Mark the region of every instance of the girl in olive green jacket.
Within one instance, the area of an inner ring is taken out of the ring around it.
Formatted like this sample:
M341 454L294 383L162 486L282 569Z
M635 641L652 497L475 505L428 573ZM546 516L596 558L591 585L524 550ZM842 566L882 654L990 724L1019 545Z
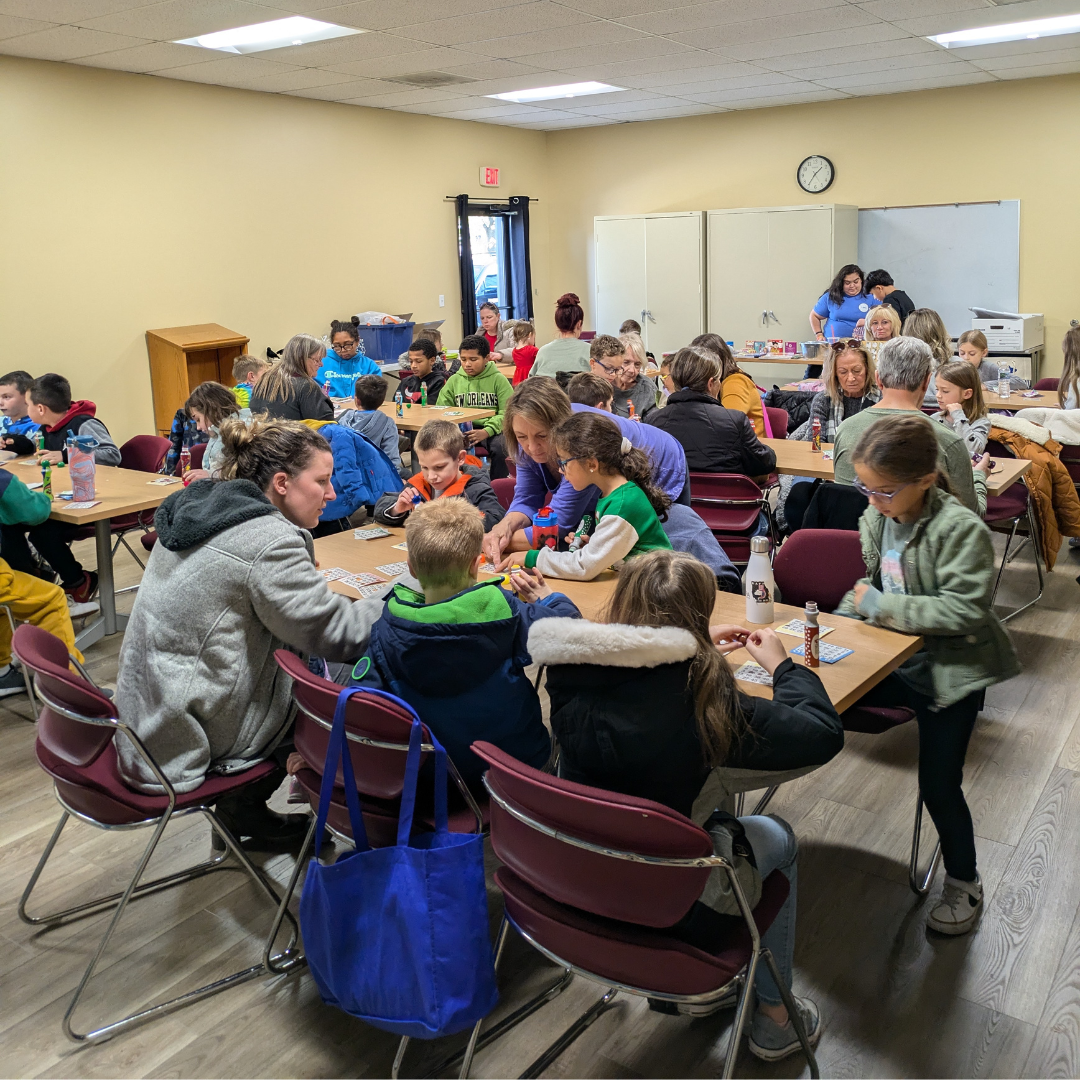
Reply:
M871 501L860 522L862 549L868 573L842 601L837 613L924 638L923 648L859 702L863 706L907 706L916 712L920 735L919 784L922 797L939 834L946 875L942 896L928 913L928 926L944 934L964 934L974 927L982 908L982 888L977 871L972 819L961 788L966 750L987 687L1015 676L1021 670L1016 654L991 605L994 577L994 558L989 531L981 520L948 492L948 479L938 471L937 442L929 420L917 413L883 418L862 435L853 454L857 488Z

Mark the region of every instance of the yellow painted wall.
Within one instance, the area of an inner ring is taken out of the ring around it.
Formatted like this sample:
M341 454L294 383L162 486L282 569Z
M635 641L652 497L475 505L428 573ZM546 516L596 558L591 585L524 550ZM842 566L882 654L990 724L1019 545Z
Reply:
M591 270L593 217L599 215L832 202L871 206L1007 199L1021 200L1020 309L1045 313L1048 349L1043 374L1058 374L1061 362L1060 343L1071 318L1080 318L1080 143L1073 135L1080 125L1080 76L1073 75L930 91L551 133L548 143L551 299L566 289L580 294L588 316L594 288ZM807 196L797 185L794 171L803 157L815 152L827 155L836 165L837 180L824 196ZM898 282L917 302L932 306L914 282Z
M446 318L447 342L457 344L460 316L454 207L443 195L479 192L478 166L497 164L504 170L500 191L542 198L533 214L534 284L546 295L545 141L542 133L216 87L77 66L0 57L0 310L2 370L56 371L70 378L75 396L93 399L118 442L153 428L146 329L214 321L251 336L253 352L280 347L295 332L326 333L330 321L361 310L414 311L417 319Z

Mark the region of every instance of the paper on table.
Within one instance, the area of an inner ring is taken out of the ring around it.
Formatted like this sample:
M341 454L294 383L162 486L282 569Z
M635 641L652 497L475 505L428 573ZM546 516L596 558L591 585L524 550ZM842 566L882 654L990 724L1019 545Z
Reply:
M391 546L395 549L406 551L407 549L407 542L402 542Z
M182 482L181 478L173 476L161 476L147 482L150 485L166 486L176 484Z
M390 535L389 530L379 527L367 527L354 530L354 538L360 540L369 540Z
M853 654L854 650L843 647L822 642L819 646L819 659L825 663L831 664ZM791 651L791 655L804 657L804 645L800 645Z
M408 564L405 562L397 562L380 565L375 567L378 572L389 577L396 577L408 572Z
M78 510L91 508L100 504L100 500L95 500L91 501L84 501L80 502L74 501L68 503L68 508Z
M797 619L793 619L781 626L776 628L776 633L785 634L802 639L805 637L805 622ZM824 636L833 631L835 627L820 626L820 636Z
M772 686L773 682L772 678L764 668L751 661L746 661L735 673L735 679L761 685Z

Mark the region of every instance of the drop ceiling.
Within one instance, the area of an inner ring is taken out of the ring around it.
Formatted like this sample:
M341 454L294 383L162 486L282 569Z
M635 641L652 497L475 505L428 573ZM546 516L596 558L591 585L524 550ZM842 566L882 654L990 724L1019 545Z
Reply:
M309 0L0 0L0 53L244 89L541 130L574 128L1080 72L1080 35L948 50L926 40L927 34L1080 11L1080 0L785 0L717 0L693 4L680 0L363 0L351 3ZM227 55L171 41L296 14L362 29L366 33L251 55ZM592 79L625 88L622 92L536 104L498 102L485 95Z

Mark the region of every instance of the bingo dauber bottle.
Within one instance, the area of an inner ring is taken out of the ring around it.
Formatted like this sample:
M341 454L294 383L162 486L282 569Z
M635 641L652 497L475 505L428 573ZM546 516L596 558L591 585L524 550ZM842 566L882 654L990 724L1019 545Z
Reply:
M756 536L751 539L751 553L745 575L746 617L748 622L756 624L771 624L774 620L774 597L775 589L773 573L769 551L769 538L762 536Z

